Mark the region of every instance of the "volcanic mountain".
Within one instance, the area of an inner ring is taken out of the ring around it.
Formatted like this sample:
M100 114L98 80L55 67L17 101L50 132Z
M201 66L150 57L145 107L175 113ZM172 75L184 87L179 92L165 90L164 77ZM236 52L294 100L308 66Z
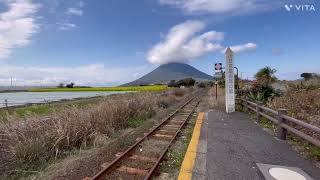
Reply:
M213 77L200 71L193 67L187 64L181 63L170 63L168 64L164 64L160 66L151 72L136 80L129 83L122 85L125 86L136 86L140 85L161 84L166 84L171 80L178 80L186 78L192 78L196 80L197 81L201 81L212 80Z

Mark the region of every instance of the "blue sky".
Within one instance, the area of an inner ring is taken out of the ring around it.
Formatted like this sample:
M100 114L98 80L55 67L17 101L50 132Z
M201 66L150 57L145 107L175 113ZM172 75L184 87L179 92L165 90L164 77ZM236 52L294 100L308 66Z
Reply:
M297 79L303 71L320 73L320 50L319 46L320 38L320 1L283 1L269 2L265 0L205 0L201 1L193 0L141 0L137 1L127 0L109 0L105 1L91 0L30 0L0 0L0 85L8 85L12 76L16 85L55 85L61 82L67 83L72 81L79 85L104 86L116 85L130 81L140 77L163 63L174 62L181 62L188 63L209 74L213 75L213 64L217 62L225 62L223 51L229 45L235 52L235 63L239 68L244 78L251 78L258 69L268 65L277 69L279 79ZM286 10L285 5L291 9Z

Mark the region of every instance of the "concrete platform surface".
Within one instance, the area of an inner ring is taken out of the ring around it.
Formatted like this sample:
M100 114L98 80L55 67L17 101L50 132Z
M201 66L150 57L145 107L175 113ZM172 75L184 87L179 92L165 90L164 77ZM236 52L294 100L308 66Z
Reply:
M202 155L196 157L195 169L194 172L198 172L199 174L195 173L192 179L204 179L204 173L205 175L205 179L214 180L263 180L264 178L257 167L256 163L271 164L285 166L296 167L301 169L314 179L320 179L320 169L315 166L309 161L304 159L293 150L286 142L278 140L266 132L251 120L247 114L239 112L237 112L230 114L217 110L210 110L205 119L203 129L201 133L199 147L201 144ZM205 172L203 169L205 163ZM204 140L208 142L200 142ZM207 149L204 150L205 145Z

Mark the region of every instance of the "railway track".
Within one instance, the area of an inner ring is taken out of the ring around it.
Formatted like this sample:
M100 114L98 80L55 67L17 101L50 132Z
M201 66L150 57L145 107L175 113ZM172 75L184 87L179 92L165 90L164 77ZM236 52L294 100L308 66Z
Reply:
M144 179L146 180L151 178L173 142L180 131L188 120L192 115L199 102L198 98L195 97L190 99L184 104L162 121L159 125L155 127L147 134L141 139L122 153L118 153L116 159L106 166L99 172L95 176L91 178L84 178L87 179L97 180L108 179L114 179L137 180Z

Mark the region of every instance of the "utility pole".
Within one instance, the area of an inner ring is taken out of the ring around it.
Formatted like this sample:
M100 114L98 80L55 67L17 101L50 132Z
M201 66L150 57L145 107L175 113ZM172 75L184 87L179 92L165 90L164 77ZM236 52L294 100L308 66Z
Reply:
M233 67L235 68L237 72L236 85L236 89L239 89L239 71L237 67Z
M13 84L13 80L11 75L11 84L10 89L12 89Z
M223 70L222 72L223 66L222 68L222 63L215 63L215 72L218 73L216 72L220 70L221 71L221 75L222 77L221 78L223 79L223 73L222 75ZM216 78L215 83L215 91L216 101L218 98L218 91L217 93L218 89L218 81Z
M218 81L216 79L215 83L215 87L216 93L215 91L216 99L217 101L218 98L218 91L217 93L218 89Z

